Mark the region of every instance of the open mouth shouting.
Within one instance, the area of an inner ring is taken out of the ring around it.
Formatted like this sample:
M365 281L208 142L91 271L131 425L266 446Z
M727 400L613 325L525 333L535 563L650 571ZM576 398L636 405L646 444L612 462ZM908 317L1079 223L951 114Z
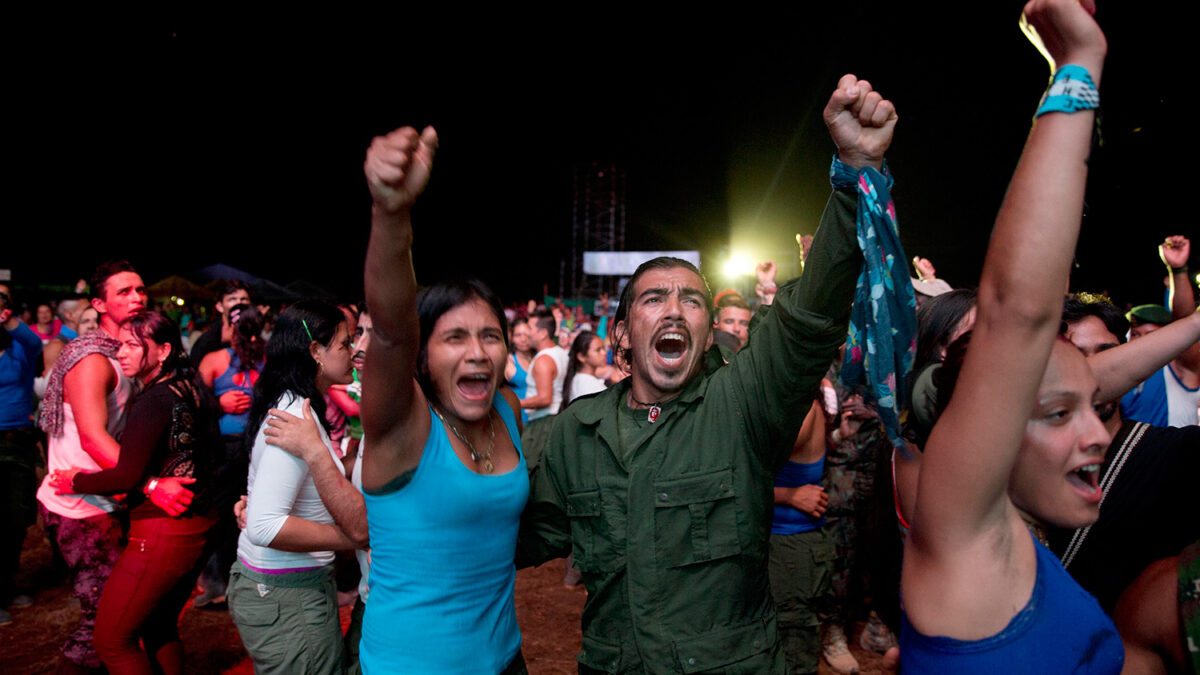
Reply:
M1081 466L1067 474L1067 481L1076 492L1086 501L1090 503L1100 503L1102 492L1099 485L1099 471L1102 464L1098 461Z
M471 401L490 401L491 393L491 374L486 372L478 372L469 374L459 378L457 382L457 388L460 395L465 399Z
M686 331L671 327L665 330L658 335L653 344L654 351L661 362L667 369L674 369L684 365L690 343L690 337Z

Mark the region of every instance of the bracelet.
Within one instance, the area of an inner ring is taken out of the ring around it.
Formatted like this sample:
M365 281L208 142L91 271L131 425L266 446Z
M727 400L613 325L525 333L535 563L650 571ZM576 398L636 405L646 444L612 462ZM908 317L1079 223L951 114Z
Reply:
M154 477L147 483L143 491L144 495L149 498L151 494L157 486L159 481L158 477Z
M1057 70L1039 105L1035 117L1051 112L1062 112L1070 114L1099 107L1099 96L1093 81L1085 68L1068 63Z
M773 282L769 285L763 285L763 292L769 294L777 292L778 286Z
M836 445L842 441L839 437L839 431L841 430L835 428L831 434L831 438Z
M1188 274L1189 269L1186 265L1179 267L1170 267L1170 271L1172 275L1177 274Z

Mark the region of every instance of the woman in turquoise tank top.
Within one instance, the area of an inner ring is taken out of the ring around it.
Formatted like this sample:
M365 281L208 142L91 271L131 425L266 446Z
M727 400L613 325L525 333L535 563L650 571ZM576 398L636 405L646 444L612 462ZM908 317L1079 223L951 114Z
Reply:
M438 137L431 127L420 134L408 127L372 141L364 168L374 201L371 233L365 269L366 298L375 324L363 377L361 416L364 432L362 476L371 540L370 598L365 610L359 656L363 673L525 673L514 603L514 556L519 519L530 487L519 441L519 401L509 388L501 389L508 352L506 319L498 298L479 281L434 285L418 296L411 260L412 231L409 210L427 182Z
M1021 27L1060 70L1038 115L997 218L979 285L976 326L951 344L937 384L942 411L926 443L902 572L903 617L900 650L902 672L972 672L1119 673L1124 652L1112 622L1031 532L1042 522L1075 529L1093 523L1099 515L1098 471L1110 438L1094 409L1099 390L1083 354L1058 337L1063 295L1079 230L1094 119L1092 77L1098 84L1106 50L1106 39L1091 14L1095 7L1087 0L1034 0L1027 4ZM1060 89L1074 103L1055 102Z

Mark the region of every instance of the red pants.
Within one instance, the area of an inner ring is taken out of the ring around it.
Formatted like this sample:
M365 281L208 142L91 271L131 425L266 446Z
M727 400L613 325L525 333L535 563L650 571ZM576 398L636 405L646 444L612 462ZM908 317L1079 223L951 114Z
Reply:
M165 674L182 673L183 653L177 626L180 614L189 597L204 561L205 535L215 522L211 519L196 516L177 520L165 517L131 520L128 545L114 568L101 597L94 636L95 647L110 673L152 673L150 658L154 658ZM144 640L146 652L140 648L138 639Z

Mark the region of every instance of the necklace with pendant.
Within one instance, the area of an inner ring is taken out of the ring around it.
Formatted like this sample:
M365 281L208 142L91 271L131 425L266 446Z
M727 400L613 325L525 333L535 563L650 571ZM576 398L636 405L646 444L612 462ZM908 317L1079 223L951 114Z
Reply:
M630 400L634 403L640 406L648 406L648 423L655 423L661 412L661 408L657 402L649 403L640 401L632 395L632 390L631 388L628 394Z
M469 440L457 429L455 425L447 420L438 408L434 405L433 409L435 413L469 449L471 459L478 464L482 459L483 463L483 468L486 473L491 473L495 470L492 458L495 440L494 425L490 409L488 416L490 438L488 448L484 453L480 454Z

